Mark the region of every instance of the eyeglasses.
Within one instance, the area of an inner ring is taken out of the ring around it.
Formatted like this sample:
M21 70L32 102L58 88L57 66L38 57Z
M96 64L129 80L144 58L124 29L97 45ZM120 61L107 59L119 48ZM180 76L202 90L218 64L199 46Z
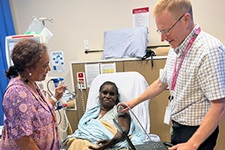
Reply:
M182 18L185 14L184 14L168 29L162 30L157 30L157 31L161 36L162 34L169 35L170 33L170 32L175 26Z

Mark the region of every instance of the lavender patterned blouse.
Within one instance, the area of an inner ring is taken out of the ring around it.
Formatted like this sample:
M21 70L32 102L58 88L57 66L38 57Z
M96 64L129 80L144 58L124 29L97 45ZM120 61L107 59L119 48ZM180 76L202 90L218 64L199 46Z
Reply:
M39 96L35 95L32 89L28 84L21 80L17 78L11 79L7 89L4 95L3 104L2 102L4 114L5 114L4 127L2 131L2 146L2 150L17 150L19 149L14 141L19 139L24 136L31 136L36 143L40 150L60 150L59 136L58 134L57 123L55 114L53 106L51 105L41 92L39 87L37 86Z

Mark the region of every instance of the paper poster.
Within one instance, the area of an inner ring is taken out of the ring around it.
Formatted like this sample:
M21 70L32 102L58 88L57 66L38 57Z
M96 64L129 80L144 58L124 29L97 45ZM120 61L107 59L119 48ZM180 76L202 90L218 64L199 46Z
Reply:
M137 8L132 10L132 14L133 22L132 20L133 26L134 27L142 27L144 26L148 28L149 30L149 7L144 7L142 8Z
M101 70L101 74L108 73L115 73L116 71L116 66L115 62L113 63L109 63L105 64L101 63L100 66Z
M85 74L87 83L86 81L86 83L88 88L90 87L91 83L95 77L99 75L100 73L99 63L94 63L96 64L85 64Z
M52 66L52 70L55 72L64 72L65 70L64 56L64 52L62 51L52 51L51 54Z

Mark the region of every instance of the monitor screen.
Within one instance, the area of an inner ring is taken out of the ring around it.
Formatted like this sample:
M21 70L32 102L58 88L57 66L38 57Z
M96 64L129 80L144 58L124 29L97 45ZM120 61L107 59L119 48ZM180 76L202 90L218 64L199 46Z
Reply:
M41 43L41 37L38 35L14 35L12 36L6 36L5 43L6 56L8 67L13 65L13 63L11 59L11 54L13 49L15 45L18 41L26 38L33 39Z

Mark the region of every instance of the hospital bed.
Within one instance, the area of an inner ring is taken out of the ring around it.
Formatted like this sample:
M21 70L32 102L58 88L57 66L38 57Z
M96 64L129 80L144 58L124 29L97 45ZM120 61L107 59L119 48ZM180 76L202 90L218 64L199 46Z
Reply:
M117 73L101 74L96 77L92 82L90 86L90 87L87 100L86 111L90 109L98 103L99 103L99 91L100 87L105 81L109 81L114 82L117 86L119 91L120 97L120 101L122 102L131 100L137 97L141 94L147 89L148 85L147 81L145 79L140 73L136 72L119 72ZM147 100L143 102L134 107L130 112L132 120L137 121L140 126L144 131L143 134L145 133L146 135L146 141L143 141L144 143L149 141L160 142L160 137L154 134L150 134L150 122L149 105L149 101L151 100Z

